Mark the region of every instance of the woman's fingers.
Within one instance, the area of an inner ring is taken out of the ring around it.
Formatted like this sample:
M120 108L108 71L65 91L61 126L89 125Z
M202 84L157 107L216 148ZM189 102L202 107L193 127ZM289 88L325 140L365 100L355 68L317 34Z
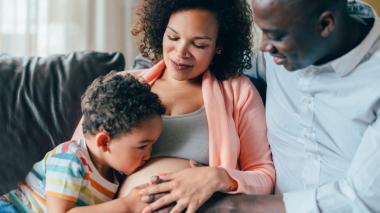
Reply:
M187 208L186 211L186 213L195 213L196 211L199 207L191 203L190 203Z
M176 201L177 199L171 194L167 194L165 195L159 199L150 204L145 208L143 209L143 213L150 213L162 208Z
M180 213L184 211L182 210L185 210L187 206L187 203L184 202L180 200L178 201L177 202L177 203L170 212L171 213Z
M140 191L139 194L142 195L156 194L159 193L170 192L173 187L173 183L171 182L161 182L163 183L152 185L151 185Z
M158 193L156 194L151 194L142 196L141 198L143 202L150 203L155 201L159 199L165 195L169 193Z

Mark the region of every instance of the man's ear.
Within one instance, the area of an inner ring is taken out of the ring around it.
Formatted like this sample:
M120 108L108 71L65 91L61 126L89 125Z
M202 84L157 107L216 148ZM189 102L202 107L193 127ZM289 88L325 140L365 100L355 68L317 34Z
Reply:
M335 16L333 12L331 11L324 11L320 16L318 21L319 25L318 27L320 32L320 35L324 38L326 38L334 31L336 22Z
M110 137L108 133L104 132L99 132L98 134L97 132L96 139L96 144L99 149L104 152L107 152L109 150L108 147L108 146L110 142Z

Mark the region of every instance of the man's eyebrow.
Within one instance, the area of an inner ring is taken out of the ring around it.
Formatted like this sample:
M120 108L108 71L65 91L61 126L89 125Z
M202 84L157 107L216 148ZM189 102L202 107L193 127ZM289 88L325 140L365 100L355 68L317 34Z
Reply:
M198 40L202 39L211 40L209 41L213 40L211 37L207 36L198 36L194 37L194 40ZM178 34L178 32L174 30L174 29L169 26L167 28L174 32L174 33Z

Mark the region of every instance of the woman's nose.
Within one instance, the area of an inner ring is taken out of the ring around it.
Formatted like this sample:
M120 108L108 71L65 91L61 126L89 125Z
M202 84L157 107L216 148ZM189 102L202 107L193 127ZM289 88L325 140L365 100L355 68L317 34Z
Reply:
M190 56L189 50L188 49L188 45L184 42L180 42L176 48L177 56L181 58L186 58Z

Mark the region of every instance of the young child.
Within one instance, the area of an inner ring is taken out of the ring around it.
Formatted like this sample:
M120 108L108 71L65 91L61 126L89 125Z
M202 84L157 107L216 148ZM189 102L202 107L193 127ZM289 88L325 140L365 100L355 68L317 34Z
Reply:
M119 186L115 176L115 172L120 172L127 175L132 173L141 166L149 159L152 145L160 135L162 128L161 116L165 111L157 95L151 92L148 85L140 82L130 75L121 75L114 72L97 78L88 88L82 98L81 104L83 115L83 128L84 138L80 140L73 140L61 144L46 154L42 160L35 164L27 176L25 182L21 183L18 188L0 198L0 212L91 212L130 212L136 210L136 201L140 199L138 193L133 193L127 197L114 199Z

